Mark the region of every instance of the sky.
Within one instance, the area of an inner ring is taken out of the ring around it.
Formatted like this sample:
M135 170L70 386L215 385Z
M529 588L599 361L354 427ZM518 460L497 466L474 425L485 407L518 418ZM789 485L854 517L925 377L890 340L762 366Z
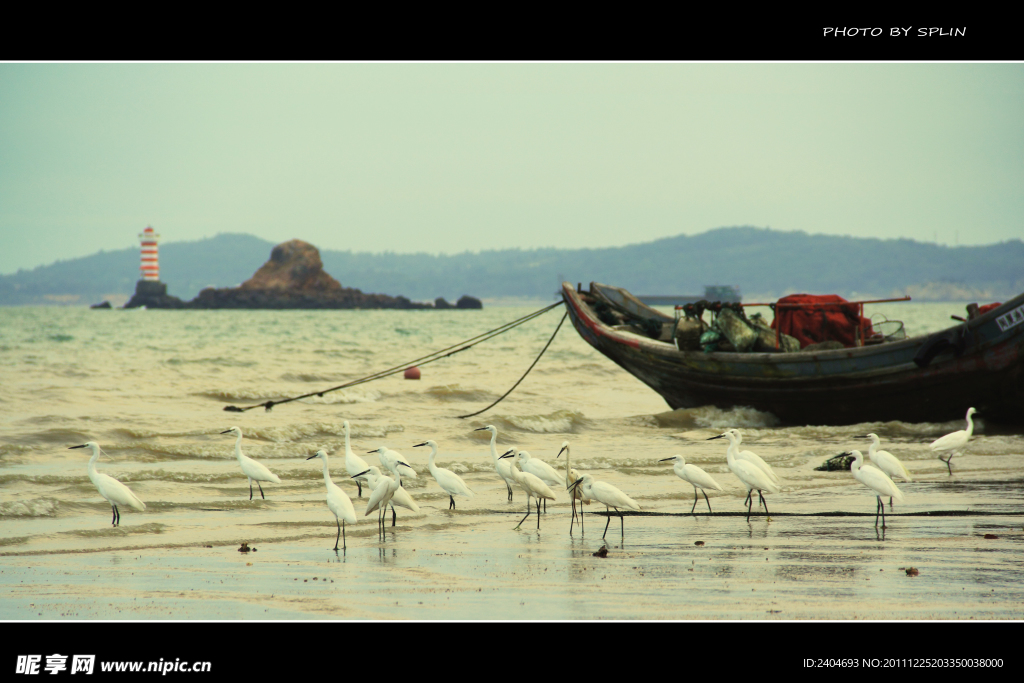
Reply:
M910 239L949 245L982 245L1024 237L1024 63L562 63L0 63L0 274L138 244L138 233L152 225L166 242L197 240L225 232L251 234L276 243L299 237L323 249L375 252L452 254L498 249L613 247L738 225L821 234Z

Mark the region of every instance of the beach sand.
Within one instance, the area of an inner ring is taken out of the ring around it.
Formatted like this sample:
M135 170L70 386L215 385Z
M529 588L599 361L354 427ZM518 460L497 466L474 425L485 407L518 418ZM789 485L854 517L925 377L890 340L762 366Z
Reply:
M915 489L929 509L889 513L884 538L874 525L874 498L852 486L767 496L771 521L755 505L749 524L738 496L712 497L715 514L685 512L693 499L680 497L681 512L635 513L613 518L607 532L607 557L597 557L607 517L588 505L584 532L568 533L570 514L565 496L543 516L539 532L533 513L518 530L513 529L525 512L520 491L516 503L482 506L457 499L457 511L425 508L419 516L399 509L398 522L379 539L373 515L346 529L347 551L332 551L336 526L314 507L301 519L261 523L251 512L273 507L273 500L256 501L242 509L203 512L188 543L154 546L160 524L138 524L139 516L123 515L120 528L109 528L98 516L96 534L74 552L62 552L60 532L50 535L46 547L4 556L0 579L4 596L0 618L34 620L101 619L159 620L234 619L466 619L471 620L632 619L1019 619L1024 613L1024 587L1019 580L1024 547L1024 513L994 509L1009 502L1019 511L1020 481L1000 482L987 479L944 481L938 476ZM223 515L226 525L207 524L212 515ZM487 492L489 499L504 495L498 487ZM237 551L243 540L255 551Z

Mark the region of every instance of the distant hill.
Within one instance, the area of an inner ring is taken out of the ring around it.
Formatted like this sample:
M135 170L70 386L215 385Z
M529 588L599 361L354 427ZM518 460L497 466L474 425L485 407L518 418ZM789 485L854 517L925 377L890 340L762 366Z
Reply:
M427 302L441 296L453 301L465 293L479 298L521 297L550 300L562 280L587 283L594 280L626 288L636 294L700 294L706 284L738 285L748 301L750 295L775 297L792 292L837 293L846 296L886 296L908 292L918 300L958 298L1001 299L1024 292L1024 241L1014 240L993 245L949 247L903 239L884 240L829 236L746 227L731 227L614 248L576 249L499 250L440 256L424 254L373 254L320 250L324 270L347 287ZM139 250L124 249L61 262L0 277L0 305L91 304L116 295L122 302L132 294L139 272ZM168 284L168 294L191 300L206 286L229 287L247 280L268 259L273 243L248 235L224 234L204 240L160 245L161 280Z

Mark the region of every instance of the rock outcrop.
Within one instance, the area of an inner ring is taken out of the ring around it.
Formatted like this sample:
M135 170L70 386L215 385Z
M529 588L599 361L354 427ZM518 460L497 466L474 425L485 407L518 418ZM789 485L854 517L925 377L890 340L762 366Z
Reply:
M138 281L135 295L124 308L132 308L144 305L148 308L237 309L416 309L447 308L465 309L482 308L481 302L473 297L463 296L454 307L439 297L437 306L413 302L406 297L381 294L367 294L358 289L345 287L324 271L318 250L312 245L297 239L277 245L272 251L271 257L249 280L234 288L206 288L191 303L166 295L166 284L150 281Z

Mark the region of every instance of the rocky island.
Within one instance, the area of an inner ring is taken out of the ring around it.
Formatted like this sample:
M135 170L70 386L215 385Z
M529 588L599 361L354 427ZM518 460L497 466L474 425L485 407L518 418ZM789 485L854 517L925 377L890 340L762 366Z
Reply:
M358 289L345 287L324 271L319 251L311 244L296 239L278 245L272 250L270 259L247 281L234 288L206 288L188 303L166 293L166 284L151 280L141 280L137 282L135 293L123 308L204 309L481 309L483 304L475 297L463 296L453 305L439 297L434 305L414 302L402 296L391 296L383 294L367 294Z

